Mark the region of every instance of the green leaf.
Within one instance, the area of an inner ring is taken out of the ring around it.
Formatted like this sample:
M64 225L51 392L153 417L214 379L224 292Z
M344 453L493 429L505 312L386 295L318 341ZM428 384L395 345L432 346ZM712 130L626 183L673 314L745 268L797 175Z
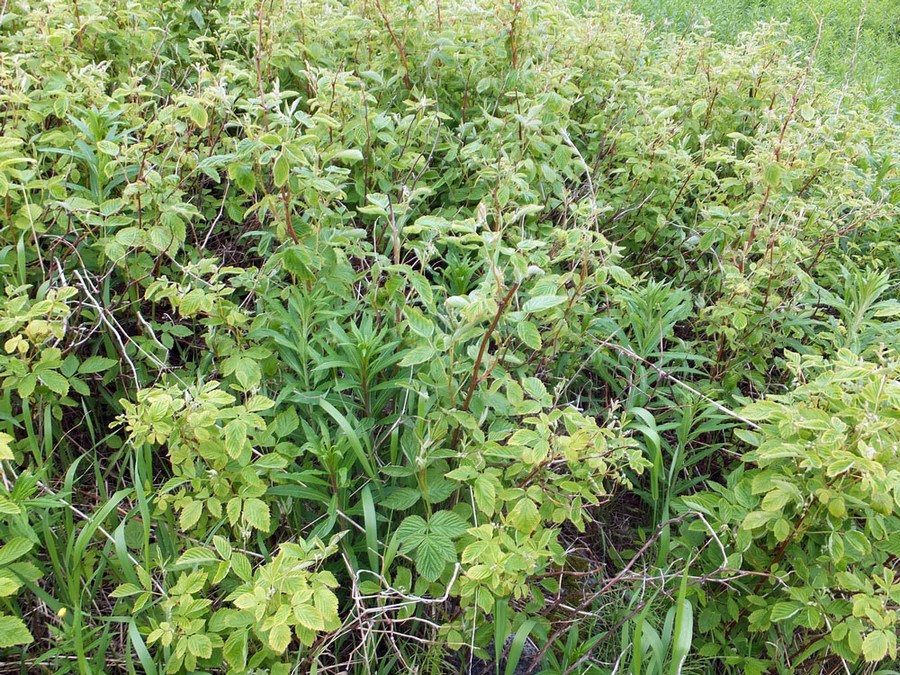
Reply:
M493 479L483 475L477 478L473 485L474 496L477 507L487 515L492 516L495 510L496 500L496 490Z
M237 576L243 581L249 581L252 576L252 568L248 557L242 553L236 552L231 555L231 566Z
M826 473L827 477L834 477L851 469L856 463L856 458L848 455L833 462L829 463Z
M233 419L225 426L224 433L224 439L225 449L228 455L233 459L237 459L243 451L247 443L247 428L245 423L239 419Z
M779 622L790 618L798 614L803 608L800 604L793 602L778 602L773 605L771 612L770 618L772 622Z
M338 152L331 156L332 161L336 160L340 160L351 163L363 160L363 155L361 151L357 149L346 149Z
M276 147L280 145L282 141L280 137L273 133L266 133L258 139L258 140L269 147Z
M709 606L701 611L698 620L698 627L701 632L707 633L720 624L722 618L720 613L715 606Z
M29 644L33 641L33 637L24 623L19 618L5 615L0 615L0 648L7 648L19 645Z
M90 356L81 363L78 369L78 374L91 374L105 371L111 368L118 363L115 359L97 356Z
M535 325L527 321L521 321L516 325L517 333L524 344L532 349L537 350L541 348L542 342L540 333Z
M780 515L769 511L755 511L747 514L740 527L745 530L752 530L763 526Z
M136 585L131 583L124 583L120 585L110 593L110 597L115 598L130 597L128 596L137 595L143 592L143 589Z
M20 397L24 399L30 397L34 390L37 382L37 378L33 373L29 373L21 379L17 387L17 392Z
M768 164L764 171L764 181L769 187L774 188L778 187L780 185L782 174L782 167L776 163Z
M201 547L193 547L186 550L178 559L175 563L176 567L199 565L217 562L218 558L214 552L208 549Z
M251 498L244 501L243 514L245 519L248 524L256 529L264 532L268 532L270 525L270 517L269 506L264 502L257 498Z
M13 461L14 457L11 446L14 440L13 436L2 432L0 432L0 460L6 460ZM16 507L16 512L18 512L18 507Z
M412 488L399 488L390 493L387 497L380 501L379 505L392 510L405 510L410 508L418 502L421 497L420 491Z
M213 544L218 554L223 560L227 560L231 557L233 550L231 542L225 537L216 534L213 538Z
M542 312L557 306L569 300L564 296L546 295L542 295L531 298L523 304L522 311L527 313Z
M404 367L416 365L423 363L431 359L436 354L434 347L430 345L422 345L408 351L402 360L397 364L401 367Z
M69 384L66 378L57 372L52 370L44 370L37 374L38 380L52 391L60 396L67 395L69 388Z
M276 187L283 187L287 182L290 170L290 166L287 158L284 153L280 153L275 162L273 172L273 179Z
M844 533L844 540L846 553L854 560L859 560L868 555L871 551L871 544L865 534L856 530L849 530Z
M204 129L208 123L208 114L205 108L198 102L194 102L189 108L188 114L197 127Z
M187 506L182 509L179 519L181 529L186 531L191 529L199 520L202 514L203 506L203 501L195 500L190 502Z
M427 530L427 524L423 518L417 515L412 515L404 519L397 528L394 535L401 544L401 549L404 553L408 553L418 545Z
M379 480L364 448L357 432L358 424L354 427L349 421L346 416L339 411L323 397L318 400L319 405L333 418L344 433L346 437L368 477L377 482Z
M777 541L782 542L786 540L790 535L792 529L789 521L784 518L779 518L776 522L773 529Z
M693 633L693 607L690 601L686 599L689 567L686 567L683 573L675 608L675 615L673 635L672 658L669 671L670 675L681 675L683 666L691 648Z
M465 534L470 526L463 518L453 511L445 510L434 513L428 522L428 527L431 532L442 535L451 539L455 539Z
M101 140L97 142L98 149L104 154L113 157L118 156L120 150L117 144L107 140Z
M530 633L534 627L536 622L532 619L528 619L522 623L517 630L510 645L506 664L504 670L504 675L515 675L516 671L521 671L520 665L525 665L520 663L521 656Z
M315 605L322 616L326 626L326 630L328 630L327 625L340 621L338 600L335 594L326 588L317 588L314 592L314 597Z
M212 644L210 638L203 634L194 634L187 637L187 646L188 652L199 658L210 658L212 651Z
M862 649L862 653L866 661L873 662L884 660L890 653L892 659L896 651L896 647L897 637L895 633L882 630L877 630L868 634L863 642Z
M508 515L508 521L519 531L525 533L533 532L537 528L541 521L539 512L534 502L527 498L521 498L515 505Z
M434 333L434 323L428 318L418 308L411 306L407 306L404 310L410 329L415 333L420 336L427 339L431 337Z
M22 585L22 583L9 577L0 577L0 597L8 597L14 595Z
M764 496L761 506L764 511L771 511L780 512L783 508L791 499L790 493L785 490L779 489L775 489Z
M15 515L21 513L21 508L16 504L3 495L0 495L0 514ZM2 457L2 452L0 452L0 459L10 459Z
M450 539L443 535L435 533L428 533L422 540L416 549L415 559L416 569L425 579L434 582L441 576L447 564L456 560L456 555L453 543Z
M236 671L241 671L245 669L248 655L248 632L245 630L235 630L228 636L223 648L223 656L227 663Z
M238 359L235 366L234 373L238 381L244 390L248 390L256 386L260 383L262 374L259 365L254 359L243 357Z
M296 619L299 624L311 630L320 631L324 629L324 621L321 613L312 605L306 603L293 606L293 612Z
M275 652L279 654L283 653L290 644L292 637L290 628L286 623L281 623L274 626L270 631L268 639L268 646Z
M14 537L7 542L0 550L0 566L5 566L28 553L33 547L33 543L25 537Z
M238 497L233 497L226 503L226 513L229 523L233 525L236 525L240 517L242 505L242 500Z

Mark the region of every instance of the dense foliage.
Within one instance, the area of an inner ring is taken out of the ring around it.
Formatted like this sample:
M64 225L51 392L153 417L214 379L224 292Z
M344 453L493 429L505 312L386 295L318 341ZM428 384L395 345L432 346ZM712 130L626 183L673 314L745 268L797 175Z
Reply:
M0 14L0 334L0 541L0 647L4 663L23 672L541 672L545 673L870 672L896 658L900 603L900 184L897 125L856 92L822 77L779 26L763 26L728 45L701 33L651 34L642 19L623 11L527 0L210 1L4 0Z

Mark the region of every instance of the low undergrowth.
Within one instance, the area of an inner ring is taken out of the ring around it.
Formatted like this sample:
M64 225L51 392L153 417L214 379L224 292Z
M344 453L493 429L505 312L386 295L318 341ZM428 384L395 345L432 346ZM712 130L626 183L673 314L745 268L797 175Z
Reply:
M900 300L900 183L896 122L865 105L866 93L833 84L772 24L727 45L700 33L656 35L632 13L551 3L243 0L136 3L8 0L0 13L0 265L3 271L0 371L0 654L9 672L402 672L663 673L890 672L900 624Z

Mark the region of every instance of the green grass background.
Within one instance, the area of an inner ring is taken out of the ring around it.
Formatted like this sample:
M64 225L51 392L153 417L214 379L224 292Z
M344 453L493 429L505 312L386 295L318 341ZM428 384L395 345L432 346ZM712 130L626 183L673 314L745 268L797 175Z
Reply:
M653 22L658 30L682 31L707 18L715 35L724 40L732 40L745 31L752 30L757 21L772 19L790 21L789 31L799 37L798 48L810 49L814 43L817 30L816 15L823 19L823 33L816 61L819 67L839 81L859 84L874 99L897 105L900 100L900 0L735 0L624 0L625 6Z

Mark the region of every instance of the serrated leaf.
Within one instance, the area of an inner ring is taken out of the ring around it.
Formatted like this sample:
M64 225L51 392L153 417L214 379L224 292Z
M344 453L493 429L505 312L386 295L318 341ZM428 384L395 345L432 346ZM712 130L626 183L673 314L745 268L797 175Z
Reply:
M278 438L283 438L289 435L299 428L299 418L295 408L291 407L278 414L272 424L272 431Z
M417 515L412 515L404 519L397 528L394 535L401 544L401 550L408 552L413 549L419 544L427 529L427 525L424 519Z
M242 581L249 581L252 576L252 567L247 556L239 552L232 553L231 562L232 569Z
M290 627L286 624L282 623L274 626L269 632L268 645L273 651L279 654L283 653L289 645L292 637Z
M896 646L897 638L896 634L882 630L876 630L867 635L862 644L862 653L866 661L872 662L881 661L891 654L892 658L896 651Z
M209 658L212 653L212 644L210 638L203 634L194 634L187 637L187 651L199 658Z
M208 549L201 547L193 547L188 549L180 556L176 562L176 566L182 566L199 565L217 562L218 558L213 552Z
M7 542L0 550L0 566L5 566L27 554L33 547L33 542L26 538L22 537L14 537Z
M227 502L226 509L226 515L231 526L236 525L240 517L242 505L242 500L238 497L233 497Z
M0 577L0 597L8 597L14 595L22 585L22 583L15 579L8 577Z
M231 633L225 642L223 649L223 656L227 663L236 671L240 671L245 670L248 653L248 634L246 630L236 630Z
M232 551L232 544L224 537L216 534L213 538L213 543L216 550L219 555L223 560L227 560L231 557Z
M428 527L431 532L442 535L452 540L464 535L470 526L463 518L453 511L445 510L434 513L428 522Z
M415 560L415 566L420 575L432 582L436 581L442 574L447 564L456 560L455 549L451 540L443 535L432 532L423 537L416 549Z
M19 645L29 644L33 642L33 638L26 626L19 618L11 616L0 615L0 648L7 648Z
M243 357L238 359L234 370L234 374L242 387L246 390L256 386L260 383L262 374L259 365L254 359Z
M328 630L328 624L333 624L340 621L339 612L339 605L338 600L335 594L326 588L316 588L313 595L316 608L317 608L322 616Z
M270 517L269 506L264 502L256 498L251 498L244 501L243 514L245 519L248 524L258 530L265 532L269 531L270 523Z
M139 594L143 592L143 589L132 583L123 583L116 588L109 596L113 598L121 598Z
M522 533L529 533L535 530L540 523L541 519L537 507L534 502L527 498L521 498L515 505L508 515L507 518L510 524Z
M37 382L37 378L33 373L29 373L21 379L17 387L17 393L22 399L30 397L34 390Z
M66 396L69 390L69 384L67 379L58 372L51 370L47 370L37 373L38 380L52 391L60 396Z
M520 321L516 327L517 333L518 335L525 345L534 350L540 350L542 343L540 333L536 327L531 322L525 321Z
M224 433L225 450L229 457L236 459L241 455L247 443L247 427L244 421L237 419L233 419L225 426Z
M400 488L390 493L386 498L379 502L379 505L392 510L405 510L410 508L418 502L421 497L420 491L412 488Z
M203 502L199 501L191 501L187 506L182 509L179 518L179 522L181 529L186 531L191 529L199 520L202 514L203 506Z
M311 630L320 631L324 629L324 621L321 613L312 604L302 603L293 607L293 614L299 624Z
M487 515L492 516L495 510L496 504L496 488L493 481L488 476L480 476L474 482L473 487L475 500L477 507Z
M15 459L12 450L11 445L14 441L14 439L11 435L1 432L0 433L0 460L7 460L11 461Z

